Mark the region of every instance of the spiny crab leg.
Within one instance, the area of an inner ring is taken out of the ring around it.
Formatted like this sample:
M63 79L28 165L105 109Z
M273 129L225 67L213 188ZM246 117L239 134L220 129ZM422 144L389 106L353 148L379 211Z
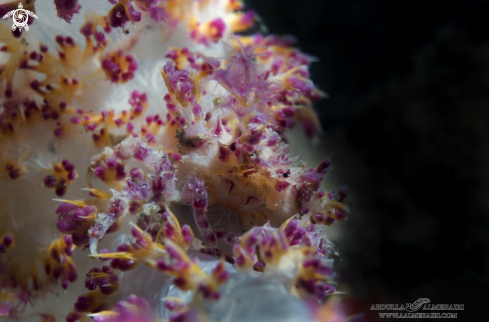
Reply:
M204 181L198 179L194 172L192 173L182 189L182 200L184 203L193 207L194 218L198 229L203 238L210 246L215 247L217 246L217 237L213 231L209 220L207 216L208 196L204 185Z

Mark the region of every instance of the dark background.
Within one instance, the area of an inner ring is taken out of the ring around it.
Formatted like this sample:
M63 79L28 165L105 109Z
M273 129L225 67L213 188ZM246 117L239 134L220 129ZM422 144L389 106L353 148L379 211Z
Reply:
M454 321L489 321L489 90L489 4L484 1L422 0L322 0L246 0L247 6L257 11L272 33L295 35L301 50L321 59L311 67L312 80L331 97L316 105L324 131L322 146L328 154L333 151L334 177L350 187L349 205L353 214L341 227L344 236L335 242L340 250L342 260L338 262L339 280L348 291L347 300L351 313L365 311L369 320L376 320L376 313L369 310L371 304L410 303L422 297L429 298L433 304L464 304L465 308Z

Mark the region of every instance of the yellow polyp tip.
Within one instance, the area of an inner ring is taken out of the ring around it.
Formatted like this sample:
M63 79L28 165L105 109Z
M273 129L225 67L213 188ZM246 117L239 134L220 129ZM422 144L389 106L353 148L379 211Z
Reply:
M343 295L348 293L346 292L338 292L336 291L331 294L332 295Z
M142 263L146 266L152 269L156 269L157 268L156 263L157 263L155 259L150 258L146 258L144 262Z
M248 113L243 120L244 125L247 126L248 126L249 120L257 114L255 113Z
M51 199L54 201L64 202L69 203L83 207L87 206L86 202L82 200L75 200L75 201L63 199Z
M295 219L293 218L297 215L293 215L293 216L286 220L278 229L282 230L285 229L285 228L292 219Z
M129 224L132 226L136 227L136 229L139 229L137 230L142 231L140 227L139 227L134 223L131 221L129 221Z
M22 155L19 157L18 162L20 163L29 155L30 151L24 151Z
M332 205L331 206L335 208L339 208L343 210L349 210L348 206L347 206L344 204L338 201L334 200L329 200L328 203Z
M108 275L107 273L101 272L92 272L88 274L92 279L95 278L104 277Z
M180 233L181 230L181 227L178 220L171 210L168 208L167 207L167 211L171 216L174 224Z
M317 88L315 88L315 92L317 92L321 97L325 97L325 98L329 97L328 93L325 92Z
M313 271L306 275L310 275L313 278L319 280L321 280L327 282L331 284L333 284L333 280L332 282L328 277L328 276L318 273Z
M181 299L177 297L166 297L161 299L164 301L174 301L178 303L182 303L182 299Z
M90 192L95 195L95 197L103 199L107 199L111 197L100 189L90 188L83 188L80 190L85 190Z
M86 315L90 317L102 316L107 317L116 316L120 314L120 313L112 311L101 311L101 312L89 314Z
M290 76L296 72L298 70L304 66L301 65L299 66L293 67L292 69L288 70L285 74L286 77ZM298 75L296 76L299 77L302 79L305 79L302 76Z
M131 260L135 260L137 258L134 258L131 254L123 252L115 252L113 253L106 253L102 254L98 253L99 254L88 254L89 257L98 258L123 259Z
M87 219L94 219L98 216L97 215L95 212L94 214L87 216L81 216L78 218Z

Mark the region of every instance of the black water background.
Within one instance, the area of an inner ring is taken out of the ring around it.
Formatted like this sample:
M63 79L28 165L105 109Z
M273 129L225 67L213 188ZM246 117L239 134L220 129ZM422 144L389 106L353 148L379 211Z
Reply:
M316 105L324 130L325 154L333 153L334 177L349 185L352 216L348 222L342 223L345 235L338 243L342 260L338 265L341 281L348 284L352 311L366 311L374 303L408 303L425 296L434 303L465 304L465 310L458 313L458 321L489 321L489 252L489 5L486 1L368 0L246 0L247 6L256 10L272 33L295 35L302 50L321 59L311 67L312 79L331 97ZM369 320L376 320L373 312L367 312Z

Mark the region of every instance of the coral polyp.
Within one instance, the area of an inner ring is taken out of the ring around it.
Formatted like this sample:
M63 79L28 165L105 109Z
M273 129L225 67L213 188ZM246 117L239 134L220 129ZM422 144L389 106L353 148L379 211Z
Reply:
M335 249L320 228L346 218L350 210L344 202L348 190L326 191L320 187L332 161L328 157L312 167L291 154L286 137L292 127L299 125L308 139L316 139L321 129L312 104L325 95L312 83L307 70L313 59L295 48L293 38L256 34L248 37L236 34L253 26L258 16L252 11L245 11L240 0L176 1L166 0L54 1L54 5L38 1L20 1L39 16L39 21L20 35L1 23L0 110L0 314L21 321L216 321L260 319L261 313L272 319L314 319L314 305L318 307L330 294L337 294L332 266ZM233 309L229 303L245 296L264 296L266 289L275 289L272 301L288 302L294 311L267 310L251 298ZM0 6L1 13L13 6L13 2ZM243 313L248 303L257 309ZM67 296L55 298L60 288ZM153 294L144 293L143 288L154 290Z

